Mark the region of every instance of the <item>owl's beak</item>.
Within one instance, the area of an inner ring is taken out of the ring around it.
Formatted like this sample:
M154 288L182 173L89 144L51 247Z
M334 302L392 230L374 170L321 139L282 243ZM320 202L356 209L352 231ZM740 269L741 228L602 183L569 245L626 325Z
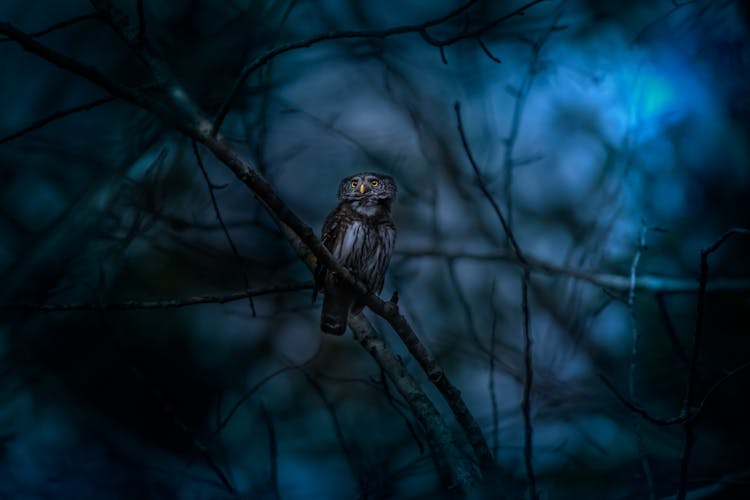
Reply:
M364 194L365 190L365 184L363 183L361 184L360 185L359 190L360 194Z

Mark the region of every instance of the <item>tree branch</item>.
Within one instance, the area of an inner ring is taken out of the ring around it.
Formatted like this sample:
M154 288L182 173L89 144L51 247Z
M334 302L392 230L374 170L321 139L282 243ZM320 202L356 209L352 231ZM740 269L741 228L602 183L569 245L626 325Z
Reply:
M529 496L533 500L538 500L538 495L535 476L532 459L533 449L533 429L531 415L531 394L533 382L533 367L532 352L533 342L530 330L530 318L528 302L528 286L530 278L528 269L524 269L522 279L522 309L524 344L524 358L525 374L523 390L522 410L524 422L525 439L524 440L524 459L528 483Z
M42 128L48 124L79 112L87 111L99 106L115 101L116 97L108 96L99 99L58 111L39 119L24 127L12 133L0 138L0 144L11 141L31 132Z
M55 31L84 21L97 19L99 17L98 13L94 12L93 13L85 14L61 21L37 32L30 33L29 36L34 37L40 37ZM7 37L0 39L0 43L8 42L14 39L10 37Z
M106 77L93 66L86 65L61 53L49 48L7 22L0 22L0 33L14 40L25 50L32 53L58 67L86 79L105 90L114 97L121 98L130 103L147 110L179 128L172 110L158 101L137 90L115 82Z
M533 342L530 327L530 315L528 303L528 287L530 279L530 265L517 242L510 226L498 204L484 182L467 140L462 122L460 110L460 104L457 100L454 105L458 130L464 150L474 172L481 192L493 208L510 244L518 264L522 269L521 291L522 295L522 312L524 347L524 362L525 372L521 407L524 423L524 460L528 483L529 497L533 500L538 499L538 495L532 458L533 450L532 436L533 432L531 413L531 396L533 381L533 361L532 352Z
M445 486L450 489L466 486L474 482L475 475L471 463L466 460L454 441L451 431L433 404L421 388L419 384L408 372L403 362L386 344L382 337L362 314L350 317L349 322L354 338L369 352L388 376L411 409L414 415L425 430L429 447L439 475Z
M396 304L385 302L373 294L330 254L315 235L314 231L289 209L255 167L245 159L219 136L213 134L205 119L200 116L188 96L181 87L176 87L167 93L173 101L178 99L179 114L161 103L132 89L110 81L94 68L84 65L37 42L8 23L0 23L0 32L16 39L23 48L60 67L85 78L111 93L147 110L162 118L188 137L203 144L248 187L271 214L275 218L282 223L282 231L287 236L294 234L310 250L304 259L309 265L319 261L338 276L374 312L385 319L399 336L446 401L465 433L482 467L487 469L493 467L492 456L479 426L463 400L460 391L453 385L428 349L420 340Z
M709 247L701 250L700 265L699 288L696 307L696 319L686 392L683 403L682 414L687 415L693 407L693 400L699 377L698 363L703 334L703 323L705 299L708 277L708 257L733 236L741 235L750 236L750 229L740 228L732 228L725 233ZM677 496L678 500L684 500L686 495L688 470L691 453L695 438L692 419L687 419L684 424L684 431L685 437L680 466L679 486Z
M646 235L649 229L645 222L642 225L636 251L631 262L630 273L630 283L628 293L627 305L630 317L632 338L628 386L630 399L634 405L638 403L636 388L636 379L640 338L635 309L637 270L642 254L646 249ZM642 467L646 480L650 499L654 500L655 497L652 472L640 427L640 421L634 421L634 431Z
M176 299L141 301L134 300L108 304L83 303L79 304L32 304L28 303L14 304L0 304L0 310L9 311L63 312L76 311L107 311L140 310L169 309L185 307L203 304L222 304L252 297L312 289L313 284L309 282L290 285L278 285L244 290L224 295L207 295L190 297L182 299Z
M469 146L465 133L462 121L460 108L460 104L457 100L454 104L454 109L456 117L458 131L461 139L464 150L477 179L480 190L484 196L491 205L497 217L501 224L517 260L518 264L525 268L528 266L528 262L521 250L508 223L499 206L485 184L480 171Z

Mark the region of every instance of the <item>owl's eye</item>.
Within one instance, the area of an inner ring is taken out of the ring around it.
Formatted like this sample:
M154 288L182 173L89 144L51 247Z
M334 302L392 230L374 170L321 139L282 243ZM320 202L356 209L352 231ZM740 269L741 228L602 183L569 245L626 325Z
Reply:
M374 187L378 187L379 185L379 181L377 180L372 180L371 182L371 186Z
M351 187L356 188L358 184L358 181L354 180L352 180L351 183Z

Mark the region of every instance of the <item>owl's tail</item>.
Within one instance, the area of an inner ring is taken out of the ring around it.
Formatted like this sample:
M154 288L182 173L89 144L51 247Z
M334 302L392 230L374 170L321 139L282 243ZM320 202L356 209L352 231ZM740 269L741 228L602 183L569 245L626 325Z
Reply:
M351 301L334 293L328 292L324 296L321 314L320 327L323 332L339 336L345 333L347 325L349 312L351 305Z

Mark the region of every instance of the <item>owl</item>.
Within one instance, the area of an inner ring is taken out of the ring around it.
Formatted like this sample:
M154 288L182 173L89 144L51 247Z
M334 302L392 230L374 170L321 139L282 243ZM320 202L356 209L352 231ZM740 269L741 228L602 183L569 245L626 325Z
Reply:
M391 216L391 206L397 190L393 177L369 172L363 172L345 178L340 182L338 190L338 204L326 218L322 230L321 241L334 257L372 292L377 294L381 293L396 237L396 229ZM328 272L324 265L318 264L315 274L315 294L321 288L326 289L321 313L320 328L324 332L336 335L345 334L349 313L358 314L364 306L333 272Z

